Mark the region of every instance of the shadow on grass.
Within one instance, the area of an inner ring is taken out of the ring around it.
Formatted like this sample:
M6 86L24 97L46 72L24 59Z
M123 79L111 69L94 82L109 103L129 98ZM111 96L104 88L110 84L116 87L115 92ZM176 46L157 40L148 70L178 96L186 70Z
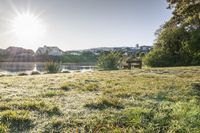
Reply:
M9 129L10 131L11 132L19 132L26 131L30 130L34 125L33 124L32 118L31 120L30 115L29 113L31 112L24 110L6 110L8 111L4 111L0 113L0 121L3 125L4 123L4 127L2 127L2 132L3 130L7 132Z
M61 115L62 113L58 107L53 105L49 103L46 103L42 101L36 101L28 100L26 101L16 102L4 103L0 103L0 111L13 110L19 109L20 110L32 111L36 111L42 114L45 113L49 115L49 116L56 115Z
M109 98L110 99L106 98L101 98L96 102L94 102L86 104L85 107L92 109L96 109L103 110L108 108L123 109L124 109L124 105L122 103L121 104L119 100L115 99L111 98L113 99Z

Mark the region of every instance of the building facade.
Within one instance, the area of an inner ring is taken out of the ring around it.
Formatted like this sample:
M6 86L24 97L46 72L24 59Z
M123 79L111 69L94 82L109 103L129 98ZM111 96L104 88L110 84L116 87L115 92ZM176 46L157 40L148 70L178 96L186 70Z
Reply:
M43 47L38 48L37 52L36 50L36 55L41 55L56 56L61 56L65 53L57 47L51 47L45 46Z

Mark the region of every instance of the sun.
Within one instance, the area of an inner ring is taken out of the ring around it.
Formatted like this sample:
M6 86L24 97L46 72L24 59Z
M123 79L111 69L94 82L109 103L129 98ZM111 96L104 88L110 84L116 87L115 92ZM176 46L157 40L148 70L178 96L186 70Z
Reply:
M45 34L45 26L41 19L38 17L32 14L28 13L21 13L16 16L12 22L12 30L19 39L21 39L31 41L34 39L35 41L35 39L39 39L41 37Z

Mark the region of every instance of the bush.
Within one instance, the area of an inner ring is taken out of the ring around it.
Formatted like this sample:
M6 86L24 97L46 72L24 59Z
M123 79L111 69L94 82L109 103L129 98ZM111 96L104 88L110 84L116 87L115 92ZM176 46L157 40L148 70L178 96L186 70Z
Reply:
M154 45L154 49L144 58L144 63L149 66L156 67L180 66L200 65L200 58L199 60L200 55L199 50L200 52L200 44L199 46L200 40L200 31L199 29L193 30L187 30L183 27L178 27L174 28L166 28L162 30L157 39Z
M56 62L50 61L51 62L47 62L45 65L45 70L49 73L56 73L60 71L60 64Z
M101 55L100 56L98 59L98 67L101 68L105 70L117 70L119 66L120 62L120 54L116 52L110 52L108 53L104 53Z
M169 55L171 54L166 54L163 50L157 49L150 52L150 53L146 55L143 59L144 64L148 66L155 67L164 67L171 66L175 66L176 62L177 64L176 59L177 61L176 57Z

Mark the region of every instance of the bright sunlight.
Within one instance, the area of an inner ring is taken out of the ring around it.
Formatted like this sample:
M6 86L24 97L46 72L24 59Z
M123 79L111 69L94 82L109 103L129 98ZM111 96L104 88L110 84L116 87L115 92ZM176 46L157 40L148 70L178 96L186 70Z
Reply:
M21 39L25 40L30 41L34 39L37 39L43 36L45 32L45 26L40 18L32 14L28 13L23 13L18 15L14 18L13 23L13 31L19 39Z

